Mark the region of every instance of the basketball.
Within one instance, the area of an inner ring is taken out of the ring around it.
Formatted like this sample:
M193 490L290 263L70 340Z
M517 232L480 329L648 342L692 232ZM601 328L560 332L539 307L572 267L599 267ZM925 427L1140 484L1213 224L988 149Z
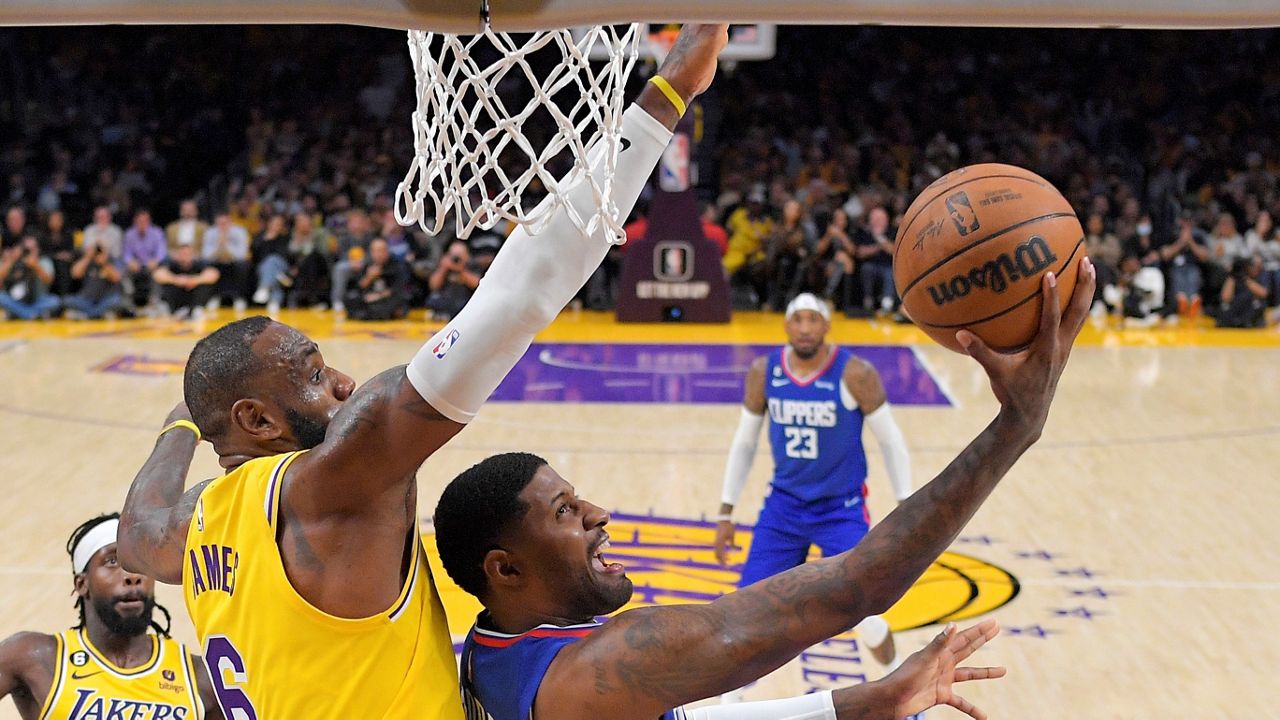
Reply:
M1028 170L1004 164L978 164L955 170L932 183L912 203L905 214L894 245L893 275L906 315L935 341L956 352L965 352L954 337L960 329L969 329L994 349L1008 351L1026 346L1035 336L1042 308L1041 277L1048 271L1057 273L1060 305L1065 309L1071 298L1080 259L1085 255L1084 232L1072 206L1049 182Z

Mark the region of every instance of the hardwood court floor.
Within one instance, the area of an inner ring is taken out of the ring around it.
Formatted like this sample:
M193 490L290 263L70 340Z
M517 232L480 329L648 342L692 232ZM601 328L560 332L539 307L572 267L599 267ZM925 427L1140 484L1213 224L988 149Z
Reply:
M1276 718L1275 677L1280 648L1268 632L1280 611L1280 532L1273 518L1280 505L1280 333L1185 329L1142 332L1087 330L1072 359L1043 439L1014 469L948 555L889 616L898 628L990 612L1007 630L978 660L1009 665L1009 678L962 692L998 718ZM92 514L118 508L167 411L180 396L180 366L195 339L213 327L141 322L0 324L0 637L22 629L55 631L74 623L66 535ZM696 522L716 509L724 456L739 411L730 403L574 401L570 389L539 395L525 385L526 397L551 400L497 403L423 467L420 514L429 517L437 493L455 473L493 452L524 448L542 454L589 499L616 511L614 552L632 564L643 601L696 601L730 588L736 573L711 566L708 524ZM927 368L952 405L900 405L894 410L909 442L917 487L943 467L992 416L996 405L976 363L926 342L913 328L838 319L831 338L842 343L915 345L903 362ZM742 313L731 326L617 325L601 314L568 313L539 340L581 344L571 355L581 367L601 362L589 343L672 343L631 360L615 384L620 392L642 391L649 377L657 398L680 396L682 379L718 371L704 344L776 343L782 340L780 316ZM369 326L302 311L284 317L317 337L328 362L360 379L409 358L431 328L419 322ZM777 696L880 672L857 644L841 640L818 649L752 688L751 697ZM764 441L738 519L751 524L764 494L770 464ZM877 519L892 509L878 449L870 442L870 508ZM165 587L159 597L174 613L177 636L194 639L177 591ZM445 589L452 625L460 634L474 608L460 593ZM914 651L938 629L933 625L899 634L900 648ZM207 447L199 453L195 476L211 477L218 469ZM706 383L736 397L734 382L717 375ZM11 702L2 703L0 719L17 718ZM958 717L951 711L935 711L931 718Z

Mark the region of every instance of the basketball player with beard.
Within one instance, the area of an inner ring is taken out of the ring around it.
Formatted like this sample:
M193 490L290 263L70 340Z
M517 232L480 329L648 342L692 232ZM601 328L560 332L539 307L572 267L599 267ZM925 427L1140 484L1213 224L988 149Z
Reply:
M952 691L954 682L1001 676L1001 669L956 667L956 661L996 633L994 621L957 634L949 626L926 652L913 655L903 669L922 655L936 680L919 684L871 683L850 688L843 699L830 692L770 703L786 703L785 715L773 707L738 705L686 710L683 705L733 689L775 670L806 649L890 608L950 545L1020 456L1040 438L1073 342L1088 315L1095 283L1094 269L1083 258L1068 310L1061 312L1056 277L1048 272L1042 282L1042 308L1038 333L1027 350L998 354L968 330L957 333L957 342L984 368L1000 408L995 418L935 479L908 497L851 550L797 566L705 604L669 604L628 610L602 623L596 618L619 610L632 598L633 586L622 563L609 561L608 513L583 498L541 458L521 452L494 456L458 475L443 492L434 516L440 559L452 579L484 605L464 645L461 667L464 700L471 720L678 720L698 718L838 720L855 717L899 718L945 703L981 720L986 715ZM837 705L863 692L861 707Z
M865 503L868 462L862 441L863 425L869 427L880 444L891 486L899 504L912 494L910 462L905 440L892 415L879 374L870 364L825 341L830 328L830 310L814 294L802 293L788 305L784 319L788 345L754 361L748 370L740 421L727 459L715 543L716 558L726 565L736 530L731 514L738 503L755 456L760 430L768 416L774 471L771 488L756 524L748 556L741 573L739 587L746 587L803 563L814 545L826 556L838 555L855 546L869 531L869 514ZM856 630L879 663L891 669L899 662L887 622L876 614L863 620ZM740 691L724 696L726 703L741 700Z
M116 535L119 514L108 514L90 520L74 530L66 548L72 559L79 624L69 630L53 635L30 632L18 633L0 643L0 698L11 695L23 720L107 720L111 718L136 718L140 720L193 720L223 717L214 698L212 685L203 661L168 636L169 612L155 603L153 579L124 571L116 557ZM157 608L165 616L164 626L152 619Z

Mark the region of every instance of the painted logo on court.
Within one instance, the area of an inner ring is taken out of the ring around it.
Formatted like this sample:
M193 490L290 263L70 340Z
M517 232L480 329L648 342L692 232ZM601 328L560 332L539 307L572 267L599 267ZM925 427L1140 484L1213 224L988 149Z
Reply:
M736 589L746 550L739 551L725 568L714 559L713 546L715 526L713 522L611 512L609 560L623 563L634 584L633 599L623 610L662 605L710 602ZM1020 585L1015 577L1004 569L979 558L949 551L937 560L897 604L884 615L894 632L973 618L1001 607L1018 595ZM442 569L432 536L425 537L434 575L456 643L460 643L480 609L479 602L455 585ZM740 525L735 541L744 548L749 546L752 526Z
M976 231L980 228L980 224L972 205L965 191L960 191L946 198L945 205L961 237Z

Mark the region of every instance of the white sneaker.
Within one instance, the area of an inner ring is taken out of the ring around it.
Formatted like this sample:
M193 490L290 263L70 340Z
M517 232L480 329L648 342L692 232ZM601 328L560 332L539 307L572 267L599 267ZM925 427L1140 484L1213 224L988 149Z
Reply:
M271 316L275 316L279 314L281 308L279 303L274 301L269 301L266 305L266 313Z
M205 313L204 309L196 307L191 313L191 320L198 323L204 321L205 317Z
M182 320L192 315L192 309L188 307L181 307L172 313L172 317L178 320ZM198 307L197 310L201 310Z
M264 287L259 287L253 295L253 303L260 305L267 304L270 296L268 288Z
M244 313L247 307L247 302L242 298L236 298L233 302L233 308L236 313Z
M332 309L336 313L345 313L345 306L343 302L338 302L334 304Z
M205 311L212 313L218 311L221 306L221 299L218 297L214 297L207 302L205 306Z

